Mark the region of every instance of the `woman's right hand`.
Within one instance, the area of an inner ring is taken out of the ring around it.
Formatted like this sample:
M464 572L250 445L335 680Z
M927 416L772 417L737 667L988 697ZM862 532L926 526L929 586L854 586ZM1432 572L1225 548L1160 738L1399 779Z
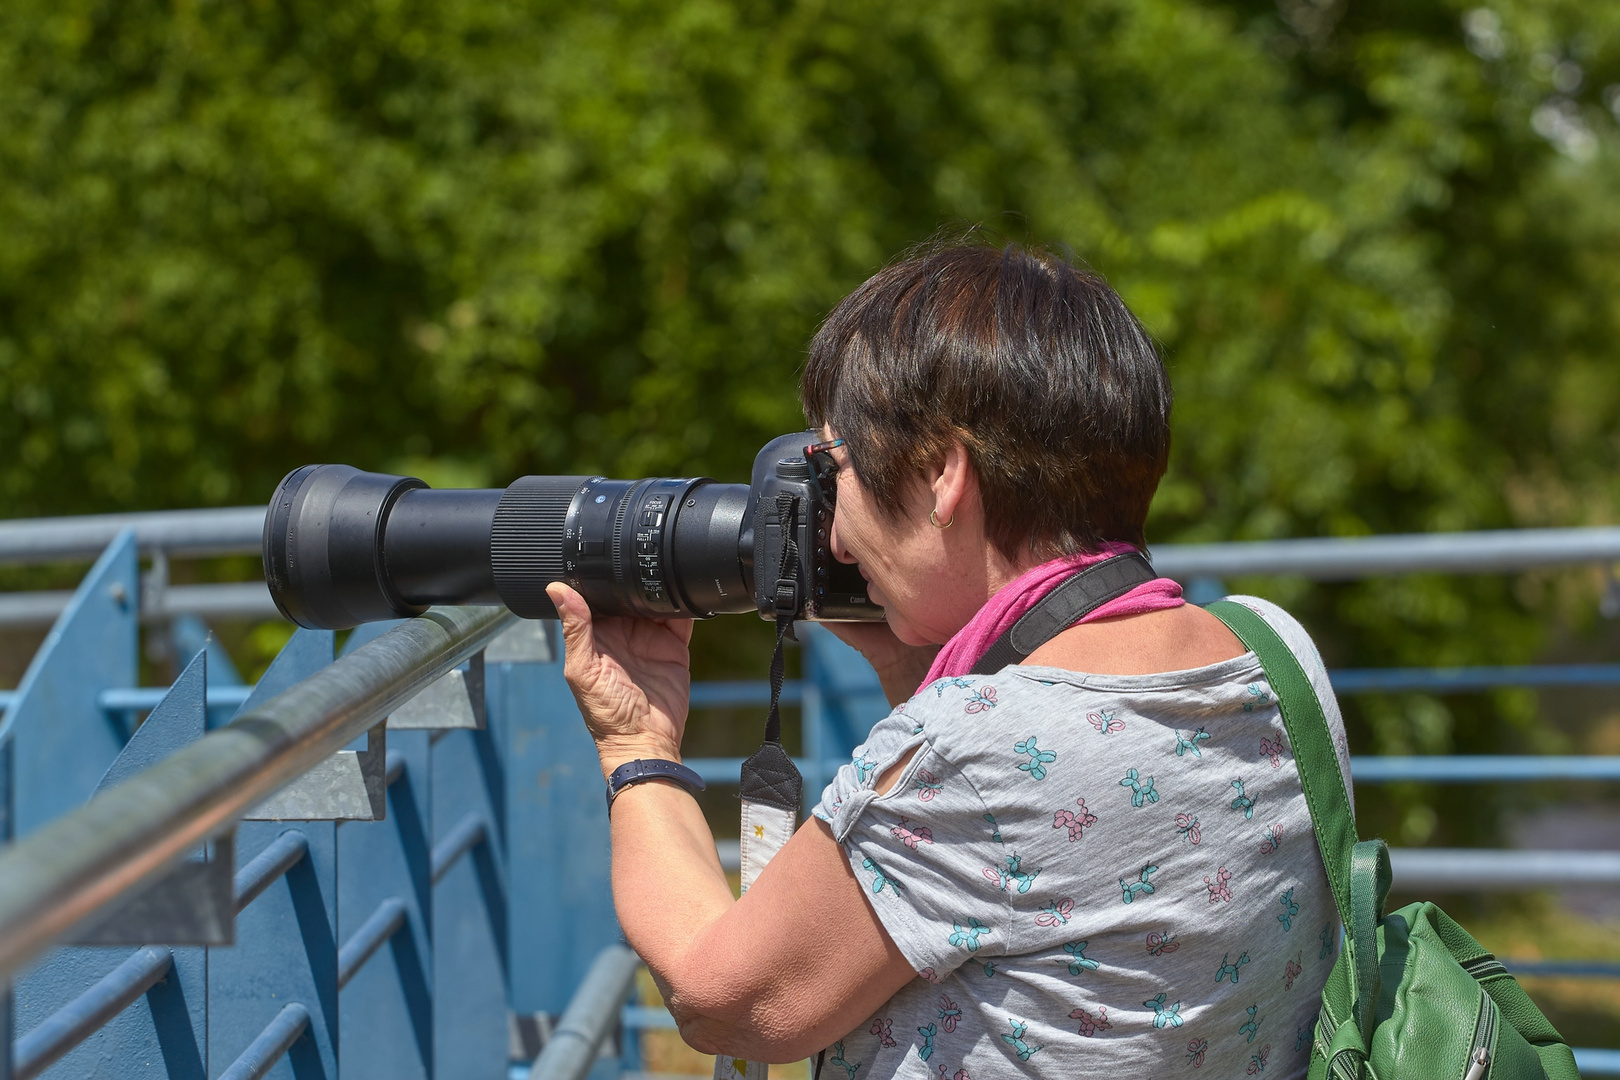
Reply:
M891 708L912 697L925 677L941 646L935 645L913 646L900 641L886 623L866 622L828 622L821 625L859 652L874 667Z

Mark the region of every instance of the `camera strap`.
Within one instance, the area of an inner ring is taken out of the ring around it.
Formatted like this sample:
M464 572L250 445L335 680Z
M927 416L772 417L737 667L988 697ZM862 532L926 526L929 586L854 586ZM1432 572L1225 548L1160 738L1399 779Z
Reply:
M1096 609L1157 577L1145 555L1138 552L1129 552L1095 563L1064 581L1038 602L993 643L973 666L969 674L981 675L994 674L1009 665L1021 663L1041 646Z
M782 556L774 592L774 608L777 633L770 669L770 699L762 746L742 764L741 775L741 889L745 893L769 861L794 833L802 800L802 776L781 743L780 697L785 675L784 642L793 636L792 625L799 606L801 585L798 579L799 550L793 534L801 498L787 493L777 495L777 516L783 539ZM768 1065L720 1054L716 1059L714 1080L767 1080Z

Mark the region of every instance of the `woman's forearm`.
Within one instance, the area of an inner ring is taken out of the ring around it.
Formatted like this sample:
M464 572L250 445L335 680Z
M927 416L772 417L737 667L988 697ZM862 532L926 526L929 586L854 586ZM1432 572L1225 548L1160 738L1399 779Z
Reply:
M688 977L690 946L698 934L736 903L717 856L713 838L699 806L688 791L673 782L654 780L634 785L619 792L611 811L613 893L619 921L629 943L662 981L678 986Z
M735 903L705 819L691 794L671 782L649 781L621 791L612 808L612 878L616 908L626 939L648 965L686 1042L702 1052L748 1055L758 1060L776 1056L775 1033L760 1024L747 980L727 980L713 939L717 923Z
M897 706L911 697L925 678L939 647L917 647L909 650L881 669L876 669L883 692L891 707Z

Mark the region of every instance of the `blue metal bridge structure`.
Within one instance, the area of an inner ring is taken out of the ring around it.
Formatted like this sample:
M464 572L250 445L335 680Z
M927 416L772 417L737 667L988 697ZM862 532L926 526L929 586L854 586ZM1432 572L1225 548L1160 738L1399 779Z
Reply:
M606 814L595 754L563 679L556 626L519 620L502 609L439 608L415 619L363 626L345 637L298 629L256 683L247 686L208 629L208 620L277 617L263 584L170 585L169 560L257 551L264 511L239 509L0 522L0 564L94 561L75 591L0 594L0 627L50 626L19 685L0 698L0 1079L161 1077L169 1080L572 1079L643 1075L640 1033L674 1025L666 1011L634 1000L639 960L623 943L612 911ZM1620 529L1593 528L1173 546L1155 549L1155 565L1203 601L1223 594L1223 580L1257 573L1334 580L1416 572L1514 573L1536 567L1620 563ZM804 628L801 677L783 695L801 708L806 793L815 794L887 707L870 667L827 632ZM1423 849L1394 852L1397 888L1448 893L1578 885L1620 887L1620 852ZM1355 757L1356 783L1620 781L1620 756ZM1418 691L1458 693L1505 686L1620 685L1620 664L1334 671L1339 693ZM693 709L764 705L763 681L694 684ZM1508 964L1525 975L1620 978L1620 966L1575 957ZM141 635L172 648L179 676L168 687L139 685ZM1620 1049L1578 1048L1583 1075L1620 1075ZM740 759L690 760L712 785L736 784Z

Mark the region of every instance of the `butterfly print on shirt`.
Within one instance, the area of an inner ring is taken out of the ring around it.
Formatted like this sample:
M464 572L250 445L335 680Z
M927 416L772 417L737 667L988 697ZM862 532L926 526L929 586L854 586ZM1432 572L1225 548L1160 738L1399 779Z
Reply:
M1089 713L1087 718L1089 722L1100 734L1107 735L1121 731L1126 727L1123 720L1116 719L1113 712L1104 711L1099 713L1095 712Z
M994 708L998 704L996 690L991 686L985 686L975 691L965 704L965 712L971 715Z
M952 999L942 993L938 1010L940 1023L944 1031L951 1033L955 1032L962 1013L960 1009Z
M933 844L931 829L927 826L910 827L908 819L902 816L900 822L890 829L891 835L901 840L906 847L912 850L917 850L920 843Z
M1168 933L1150 932L1146 937L1146 951L1155 956L1159 956L1168 953L1172 953L1180 947L1180 943L1175 940L1173 936Z

